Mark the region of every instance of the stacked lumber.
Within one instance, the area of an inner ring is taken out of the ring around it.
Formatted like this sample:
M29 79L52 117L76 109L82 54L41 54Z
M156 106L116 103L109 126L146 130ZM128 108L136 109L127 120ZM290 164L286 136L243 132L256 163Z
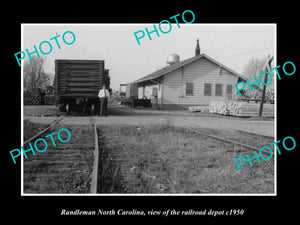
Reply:
M211 101L209 105L209 112L212 113L220 114L225 115L229 115L228 103L223 101Z
M53 105L55 102L55 96L53 95L45 95L44 100L44 104L47 105Z
M43 94L36 92L38 91L24 91L24 96L23 101L24 99L24 105L37 105L42 104L49 105L53 105L55 101L55 96L53 94L45 95L41 95Z
M252 103L236 101L227 101L229 102L221 101L211 101L209 105L209 112L211 113L215 113L225 115L229 115L245 117L249 117L258 116L260 104L258 103ZM272 104L264 104L263 107L263 111L262 116L265 117L274 117L274 105Z
M207 111L207 106L189 106L188 109L190 112L203 112Z
M40 94L36 92L26 91L24 93L24 105L35 105L39 104L41 100L40 95Z

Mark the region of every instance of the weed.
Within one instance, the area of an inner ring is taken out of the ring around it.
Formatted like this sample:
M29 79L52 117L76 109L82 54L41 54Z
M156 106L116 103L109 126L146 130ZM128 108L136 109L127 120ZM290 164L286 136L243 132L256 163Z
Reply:
M241 173L237 169L233 160L241 154L246 154L247 150L205 137L190 132L183 128L174 127L171 120L166 124L151 126L139 126L139 127L127 125L113 126L102 126L101 131L103 134L103 150L112 154L110 161L108 159L104 160L104 165L109 161L112 171L106 174L106 179L113 180L120 178L119 183L121 183L122 188L121 192L130 193L243 193L273 193L274 165L272 159L265 164L259 164L249 168ZM117 175L113 175L116 167L116 162L121 162ZM210 129L216 135L222 135L224 131ZM260 185L253 186L253 182ZM225 135L230 135L228 131Z

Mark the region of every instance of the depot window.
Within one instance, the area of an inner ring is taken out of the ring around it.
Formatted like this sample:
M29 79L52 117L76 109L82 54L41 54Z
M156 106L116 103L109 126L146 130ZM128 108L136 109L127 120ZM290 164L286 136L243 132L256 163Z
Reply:
M186 95L194 95L194 84L192 83L186 83Z
M208 83L204 83L204 96L212 96L212 84Z
M221 84L216 84L215 87L215 96L223 96L223 85Z

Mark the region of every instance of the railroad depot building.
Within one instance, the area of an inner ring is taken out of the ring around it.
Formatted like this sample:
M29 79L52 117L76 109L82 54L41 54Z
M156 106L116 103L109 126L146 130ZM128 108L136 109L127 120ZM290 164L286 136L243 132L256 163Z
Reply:
M126 97L142 99L151 99L151 104L159 108L187 108L190 106L208 105L212 101L218 101L231 100L237 94L233 85L241 81L245 81L245 78L236 72L212 58L205 54L200 54L200 50L199 41L197 40L195 52L195 56L182 61L179 60L179 56L175 54L168 55L167 66L143 77L131 83L127 84L126 89Z

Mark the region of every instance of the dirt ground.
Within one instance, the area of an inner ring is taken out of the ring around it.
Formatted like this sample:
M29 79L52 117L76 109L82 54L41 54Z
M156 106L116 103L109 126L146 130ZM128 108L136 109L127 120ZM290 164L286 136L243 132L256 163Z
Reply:
M244 143L258 148L272 143L272 138L255 138L249 134L241 133L240 130L273 137L274 133L274 121L270 119L258 118L244 118L216 115L205 112L197 113L181 110L172 111L164 110L134 109L117 105L110 105L108 112L109 117L74 115L66 117L54 106L24 106L24 129L33 133L60 117L65 117L58 126L75 127L83 127L96 123L99 134L100 164L98 193L228 193L274 193L274 159L244 167L242 173L238 171L234 159L247 154L252 155L254 150L236 147L189 131L183 127L193 128L214 135ZM30 135L25 132L27 140Z
M48 143L45 152L37 152L33 155L28 153L28 158L24 160L23 175L23 188L25 194L31 193L35 194L58 193L89 193L90 191L91 174L93 165L94 135L92 126L66 126L58 125L48 131L41 137L45 137L47 134L56 133L62 128L68 129L71 134L70 141L64 143L59 140L57 135L52 135L55 145L55 147L52 142L46 138L44 138ZM43 129L43 125L39 124L32 124L26 120L24 122L24 135L26 139L36 134L36 131ZM44 149L46 145L42 142L38 142L38 149ZM70 136L66 133L61 133L61 139L65 140Z
M101 136L100 142L101 144L101 165L99 177L100 183L98 193L169 193L173 194L178 193L182 194L209 193L274 193L274 160L265 161L260 163L254 162L253 168L248 165L244 166L241 172L239 172L235 163L234 159L247 154L252 155L254 150L243 149L194 133L192 133L185 129L179 128L169 125L152 125L137 127L130 125L111 125L98 128ZM264 145L268 145L269 139L252 140L254 139L238 132L227 133L226 136L233 136L239 139L243 139L243 143L250 143L255 146ZM201 131L218 135L222 134L220 130L201 129Z
M97 125L120 125L118 124L141 126L148 125L171 124L177 127L206 128L212 128L230 130L239 130L274 137L274 126L275 128L274 118L244 118L229 116L225 116L203 112L192 113L186 110L163 110L141 109L134 109L123 106L115 105L110 105L108 111L108 117L102 117L96 116L93 118ZM24 119L27 119L32 122L37 123L46 123L48 124L57 119L58 116L64 116L64 113L59 112L58 107L52 106L24 106ZM68 125L72 124L83 125L88 123L92 118L88 116L71 116L64 119L61 123Z

